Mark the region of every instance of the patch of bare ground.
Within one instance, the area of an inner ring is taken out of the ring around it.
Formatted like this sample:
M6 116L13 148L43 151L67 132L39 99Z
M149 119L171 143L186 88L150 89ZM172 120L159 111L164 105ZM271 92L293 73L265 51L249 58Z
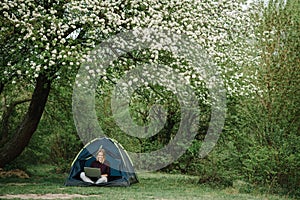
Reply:
M12 177L12 176L20 178L29 178L29 175L25 172L19 169L17 169L6 171L2 168L0 168L0 178Z
M12 199L16 198L21 199L66 199L83 198L98 197L102 197L99 195L89 195L71 194L52 194L48 193L50 194L16 194L12 195L8 194L6 195L0 196L0 199Z

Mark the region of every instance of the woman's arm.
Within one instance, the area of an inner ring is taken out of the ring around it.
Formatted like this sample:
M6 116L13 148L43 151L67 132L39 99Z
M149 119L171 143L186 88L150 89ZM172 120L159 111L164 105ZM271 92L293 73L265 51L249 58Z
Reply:
M110 168L109 163L104 163L104 169L101 176L103 176L108 177L110 174Z

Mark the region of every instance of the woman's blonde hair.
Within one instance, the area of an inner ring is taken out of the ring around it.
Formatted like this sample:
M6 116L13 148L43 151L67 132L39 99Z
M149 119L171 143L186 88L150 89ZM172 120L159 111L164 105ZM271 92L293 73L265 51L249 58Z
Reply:
M103 157L105 161L106 159L106 151L102 148L100 148L97 153L97 155L101 152L103 153Z

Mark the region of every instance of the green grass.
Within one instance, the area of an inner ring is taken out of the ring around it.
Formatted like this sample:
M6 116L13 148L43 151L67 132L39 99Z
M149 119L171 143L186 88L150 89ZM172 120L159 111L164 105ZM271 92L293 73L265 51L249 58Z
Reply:
M93 195L98 195L96 196L86 196L90 199L144 199L159 199L163 200L168 199L193 199L197 200L201 199L210 200L230 200L234 199L241 200L275 200L292 199L287 197L282 197L274 195L264 195L254 191L251 193L241 193L238 189L234 188L217 189L206 185L201 185L197 184L198 177L183 175L173 175L161 173L145 173L137 174L140 182L129 187L67 187L63 185L68 174L57 174L52 166L47 168L35 167L31 167L26 171L32 176L28 179L22 179L13 177L0 179L0 200L2 195L13 194L70 194ZM75 200L79 198L71 198Z

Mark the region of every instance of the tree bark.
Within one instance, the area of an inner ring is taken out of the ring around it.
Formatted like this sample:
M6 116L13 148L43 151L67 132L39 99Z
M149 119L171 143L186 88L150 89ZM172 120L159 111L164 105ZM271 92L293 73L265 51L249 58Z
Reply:
M0 82L0 93L1 95L4 88L4 83Z
M7 164L12 161L18 156L19 156L28 144L33 134L37 128L45 107L50 91L51 86L51 82L46 75L41 74L37 79L35 87L30 104L26 113L22 121L18 127L13 135L4 145L0 147L0 167L4 167Z

